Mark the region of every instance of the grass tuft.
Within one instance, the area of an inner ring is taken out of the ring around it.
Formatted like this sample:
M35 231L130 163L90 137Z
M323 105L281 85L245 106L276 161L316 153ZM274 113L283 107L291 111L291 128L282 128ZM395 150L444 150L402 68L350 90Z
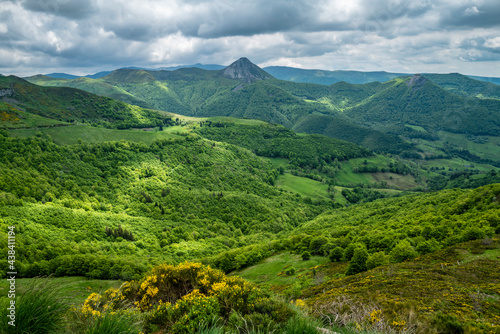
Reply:
M24 287L20 287L19 293L16 295L15 326L12 326L7 323L12 320L7 317L9 311L3 306L0 312L0 333L19 334L23 333L38 334L53 333L61 327L64 312L68 309L68 305L61 300L58 288L52 283L51 279L34 279L27 283Z

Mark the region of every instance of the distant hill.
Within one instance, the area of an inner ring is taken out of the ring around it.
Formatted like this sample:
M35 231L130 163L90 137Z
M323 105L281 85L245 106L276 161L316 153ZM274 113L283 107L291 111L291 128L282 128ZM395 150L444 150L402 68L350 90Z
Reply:
M195 63L197 64L189 65L184 65L165 67L161 67L156 70L167 70L171 71L176 70L182 68L193 68L191 67L198 68L208 70L220 70L225 68L226 66L215 64L205 64Z
M88 78L97 79L103 77L111 73L113 71L103 71L90 75L89 75L84 76Z
M464 96L486 98L500 99L500 85L489 82L479 81L468 76L457 73L453 73L449 74L424 74L425 77L429 79L434 83L454 94Z
M63 73L49 73L51 74L46 74L47 77L59 79L75 79L81 77L79 76Z
M264 70L276 78L289 81L305 83L312 83L324 85L331 85L331 84L343 81L354 84L361 84L373 82L385 82L394 78L402 76L410 76L416 73L394 73L382 71L365 72L365 71L338 70L332 71L316 69L305 69L282 66L271 66L263 68ZM465 76L472 79L495 84L500 86L500 78L476 76ZM434 77L443 76L446 78L447 74L432 74ZM431 74L432 73L426 73L425 75Z
M198 63L191 65L183 65L166 67L162 67L154 69L150 68L137 67L133 66L123 68L125 69L133 69L148 70L152 71L157 70L164 70L171 71L176 70L182 68L193 68L191 67L199 68L207 70L220 70L226 67L222 65L212 64L202 64ZM113 72L114 71L103 71L83 76L74 75L65 73L53 73L45 74L45 76L58 79L74 79L84 77L95 79L101 78Z
M327 85L343 81L355 84L361 84L378 81L379 82L384 82L400 76L409 75L401 73L390 73L382 71L373 72L351 71L345 71L341 70L333 71L310 69L303 69L281 66L272 66L270 67L265 67L264 70L278 79L297 82Z
M414 75L415 76L398 78L391 81L389 86L382 89L378 92L349 110L349 117L362 123L368 123L376 127L377 125L390 126L400 123L421 126L428 130L439 130L443 129L451 132L466 133L477 135L500 135L500 100L471 98L467 98L456 95L438 86L424 76Z
M82 122L114 128L147 127L162 125L169 122L170 118L154 111L131 105L105 97L92 94L82 90L66 87L43 87L30 83L23 79L13 76L0 78L0 107L8 112L12 118L18 118L19 113L28 113L64 122Z
M469 76L470 78L481 81L492 83L498 85L500 85L500 78L494 77L489 77L473 76Z

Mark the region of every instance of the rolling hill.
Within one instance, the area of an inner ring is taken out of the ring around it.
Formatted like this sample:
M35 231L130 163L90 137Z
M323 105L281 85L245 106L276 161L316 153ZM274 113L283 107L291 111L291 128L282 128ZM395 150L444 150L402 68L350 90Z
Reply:
M84 81L97 87L92 89L86 84L72 80L72 86L91 91L111 97L126 99L132 103L130 95L139 101L134 103L177 114L201 117L222 116L253 118L283 125L292 128L302 119L312 114L322 114L333 120L341 122L344 129L352 128L364 137L356 142L365 141L370 149L387 150L386 145L363 139L374 131L354 123L347 118L335 113L325 104L306 101L293 90L291 94L284 86L286 82L277 80L252 63L247 58L242 58L223 70L212 71L195 68L183 68L173 71L152 71L128 69L117 70L95 82ZM65 86L71 84L66 80L45 80L40 77L31 77L30 81L44 85ZM374 137L387 137L386 143L390 142L400 146L404 143L399 138L375 132ZM327 133L327 135L342 139L342 135ZM125 91L129 95L119 95ZM116 89L109 89L110 84ZM317 84L316 89L322 89Z
M77 89L65 87L42 87L31 83L15 76L0 77L1 105L4 116L12 121L21 125L26 117L26 113L40 117L66 122L86 122L90 124L101 125L108 127L121 128L137 127L142 128L170 123L170 118L162 115L155 111L127 104L123 102L96 95Z

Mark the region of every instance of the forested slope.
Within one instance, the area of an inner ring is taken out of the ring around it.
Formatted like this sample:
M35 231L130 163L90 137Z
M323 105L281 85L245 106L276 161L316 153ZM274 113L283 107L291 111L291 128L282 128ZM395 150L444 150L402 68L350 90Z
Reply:
M45 139L34 137L23 139L7 137L3 132L0 141L0 176L2 229L14 224L18 229L17 248L21 275L32 276L54 273L61 275L87 275L100 278L116 278L144 271L148 264L207 256L235 246L249 244L268 239L281 232L288 231L314 217L330 205L327 201L316 203L305 203L301 197L285 193L271 185L279 173L274 167L248 151L229 144L213 142L191 135L181 139L156 141L150 145L119 142L58 146ZM120 227L133 235L133 240L119 231ZM5 239L0 248L4 249L7 245Z
M23 118L24 112L48 118L66 122L86 122L90 124L114 128L147 127L169 124L170 118L163 116L157 112L136 106L129 105L123 102L92 94L78 89L63 87L41 87L14 76L0 77L0 90L3 94L0 98L0 105L5 114L9 114L11 118Z

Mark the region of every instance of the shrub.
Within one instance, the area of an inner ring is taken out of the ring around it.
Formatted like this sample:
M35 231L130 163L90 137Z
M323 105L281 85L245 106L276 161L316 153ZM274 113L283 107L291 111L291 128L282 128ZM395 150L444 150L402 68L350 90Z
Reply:
M340 247L336 247L330 251L329 258L331 262L337 262L342 260L343 253L343 249Z
M432 324L439 330L439 333L448 334L460 334L464 333L464 328L462 324L461 324L456 316L442 313L440 312L435 314L432 320Z
M476 226L473 226L469 227L462 233L461 238L464 242L472 240L481 239L485 237L486 235L484 231L480 228Z
M396 245L390 253L390 255L391 261L395 263L402 262L408 259L413 258L418 256L418 254L408 240L402 240Z
M286 269L284 273L286 274L284 275L290 276L295 274L296 270L294 267L290 267Z
M367 270L367 265L366 263L368 258L368 254L367 250L363 247L360 247L355 249L354 254L351 261L350 262L346 272L346 275L353 275Z
M305 251L301 254L302 260L304 260L305 261L310 259L311 255L309 251Z
M387 255L382 251L369 255L366 262L367 269L370 270L376 267L384 265L389 263L389 256Z
M108 312L110 313L104 313L99 316L95 317L91 323L86 326L85 334L137 334L141 333L140 329L137 322L135 321L134 317L130 317L127 313L123 312L114 313Z
M170 333L192 333L200 330L200 323L206 328L215 328L219 326L231 326L228 321L232 314L237 313L244 323L252 322L253 326L261 329L272 324L278 325L286 322L294 315L294 311L283 302L276 301L268 294L242 278L226 276L223 272L198 263L185 262L176 266L170 265L161 265L152 269L150 273L140 281L127 282L118 289L109 289L103 295L93 294L85 301L82 311L94 316L99 316L108 311L119 309L128 302L136 306L138 311L145 315L145 329L151 332L162 331Z

